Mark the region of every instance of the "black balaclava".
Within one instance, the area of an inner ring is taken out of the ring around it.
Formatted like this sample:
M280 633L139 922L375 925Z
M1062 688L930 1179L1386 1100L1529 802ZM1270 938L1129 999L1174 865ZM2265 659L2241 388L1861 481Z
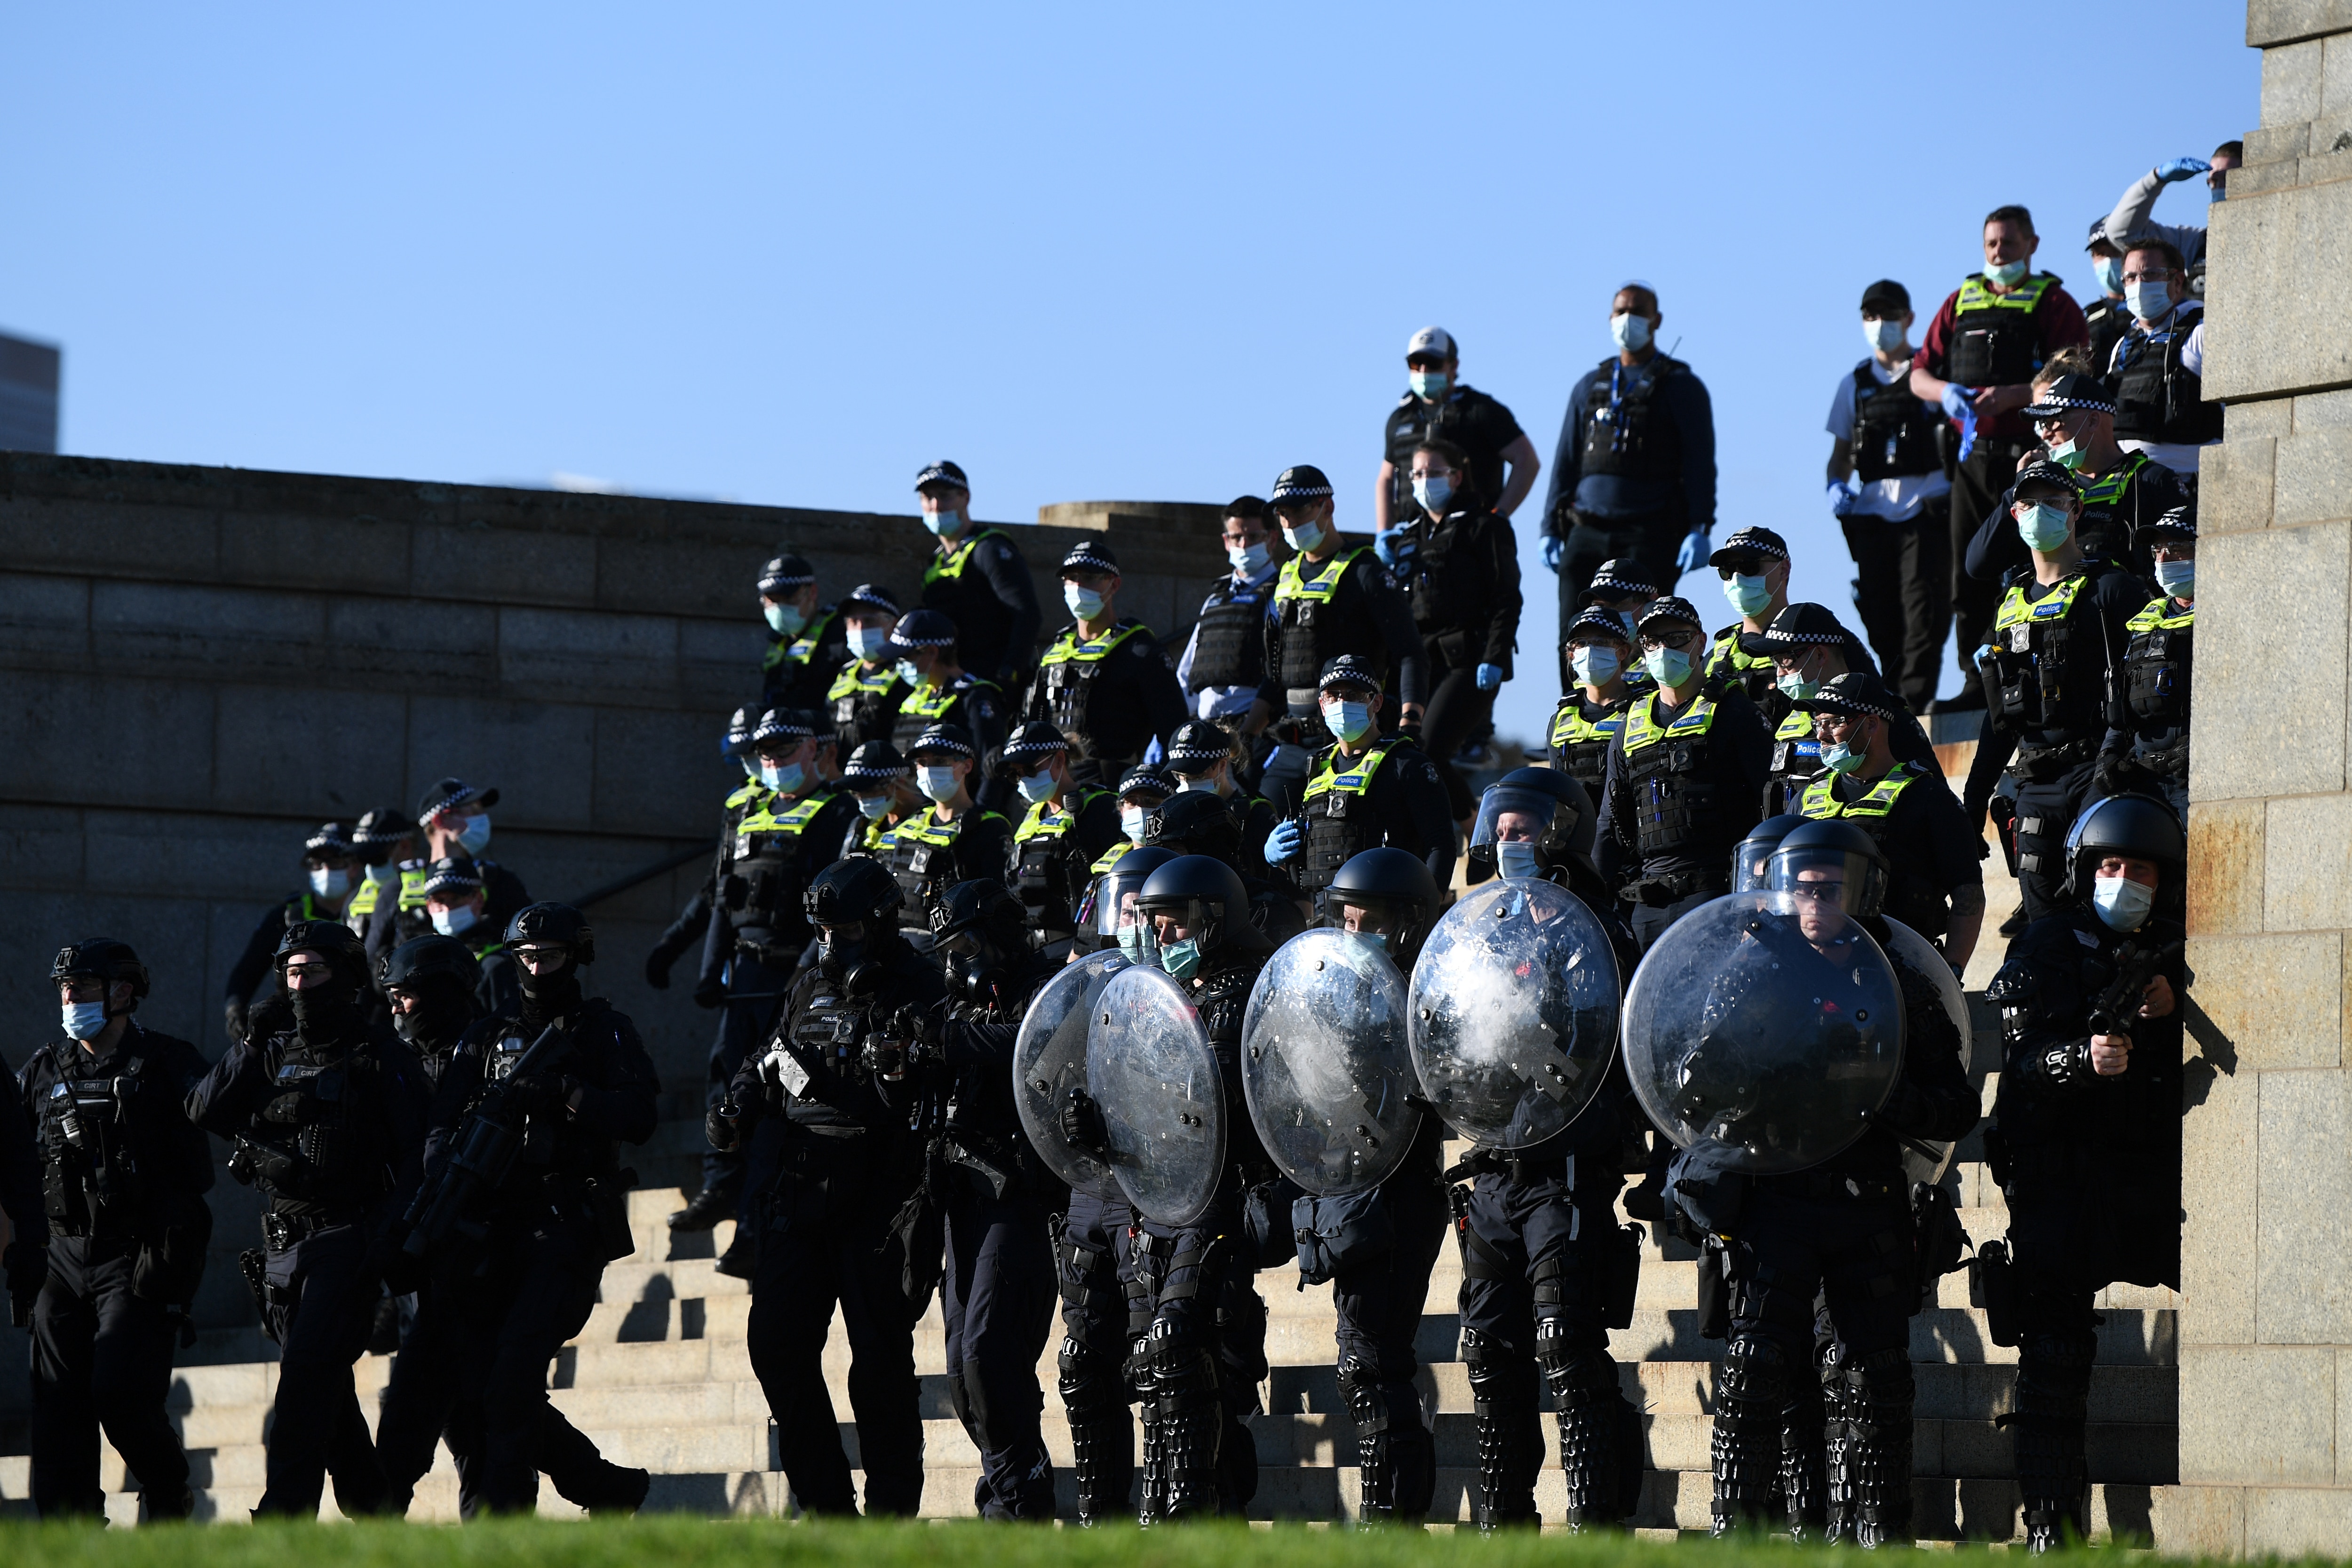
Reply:
M456 975L430 973L403 983L404 988L415 992L419 1003L412 1013L394 1012L393 1026L401 1038L417 1051L428 1054L446 1053L478 1013L473 992Z
M559 971L551 974L537 973L518 961L522 998L523 1018L540 1024L578 1013L583 999L576 955Z

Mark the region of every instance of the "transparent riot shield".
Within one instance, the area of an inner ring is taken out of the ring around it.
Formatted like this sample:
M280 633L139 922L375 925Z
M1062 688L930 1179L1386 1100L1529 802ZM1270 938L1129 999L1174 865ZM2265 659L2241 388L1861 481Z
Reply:
M1208 1211L1223 1171L1226 1134L1221 1076L1202 1020L1180 984L1156 967L1136 965L1114 974L1090 1009L1087 1086L1102 1110L1116 1181L1135 1208L1148 1218L1172 1226L1190 1225Z
M1087 1049L1091 1009L1112 977L1130 964L1116 951L1094 953L1066 966L1034 994L1016 1036L1013 1055L1013 1099L1024 1131L1045 1164L1074 1188L1102 1198L1113 1195L1118 1189L1109 1165L1097 1154L1069 1145L1062 1136L1060 1112L1071 1090L1087 1089Z
M1380 944L1344 931L1319 928L1293 938L1270 959L1254 985L1244 1023L1241 1064L1247 1105L1262 1142L1281 1170L1311 1194L1333 1196L1367 1190L1396 1170L1419 1128L1420 1111L1407 1100L1418 1088L1407 1038L1407 984Z
M1940 1000L1958 1034L1962 1063L1969 1061L1972 1026L1964 989L1946 959L1922 933L1891 918L1885 919L1890 936L1885 946L1889 957L1919 972L1935 984ZM1950 1165L1956 1144L1906 1140L1904 1146L1904 1164L1912 1180L1932 1184L1940 1181Z

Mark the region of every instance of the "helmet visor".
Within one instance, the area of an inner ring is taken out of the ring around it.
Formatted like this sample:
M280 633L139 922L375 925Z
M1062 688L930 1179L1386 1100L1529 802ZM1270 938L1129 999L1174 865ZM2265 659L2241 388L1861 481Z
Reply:
M1733 857L1730 891L1734 893L1762 891L1768 887L1768 869L1778 841L1750 838L1743 841L1736 847Z
M1769 891L1793 896L1797 915L1820 914L1833 907L1842 919L1858 917L1871 909L1874 881L1883 875L1875 862L1862 854L1811 847L1775 848L1768 858L1765 882Z
M1482 797L1470 840L1472 849L1486 848L1490 857L1497 844L1522 842L1534 847L1548 838L1563 811L1562 802L1549 794L1522 787L1497 785L1488 787Z
M1132 961L1145 962L1149 957L1142 945L1147 941L1151 923L1137 910L1137 898L1149 877L1149 870L1124 872L1115 869L1102 876L1096 897L1095 929L1107 946L1115 945Z
M1411 949L1430 918L1420 900L1327 888L1317 895L1318 926L1361 936L1384 948L1394 958Z

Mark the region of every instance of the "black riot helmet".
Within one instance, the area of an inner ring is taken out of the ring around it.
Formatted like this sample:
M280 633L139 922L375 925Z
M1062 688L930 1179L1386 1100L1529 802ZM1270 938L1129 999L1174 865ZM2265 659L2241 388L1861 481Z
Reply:
M1784 837L1768 860L1767 887L1773 893L1817 897L1821 895L1802 892L1810 885L1834 884L1838 904L1847 916L1866 920L1880 915L1889 879L1888 862L1872 835L1849 821L1832 818L1808 821Z
M1140 917L1167 916L1189 931L1202 955L1214 955L1228 949L1266 951L1272 944L1250 921L1250 898L1237 872L1219 859L1202 855L1178 856L1150 874L1136 897L1136 910Z
M2185 834L2169 805L2151 796L2130 793L2108 796L2092 804L2078 816L2067 837L2065 895L2086 899L2092 891L2099 860L2107 856L2123 856L2151 860L2159 867L2158 894L2178 893L2186 859Z
M1443 894L1423 858L1393 847L1361 851L1344 863L1318 898L1319 923L1331 929L1347 930L1351 910L1362 934L1378 936L1399 969L1409 972L1443 904Z
M1470 838L1468 879L1474 885L1492 878L1500 869L1516 876L1535 875L1588 858L1593 847L1595 812L1584 786L1568 773L1548 768L1522 767L1508 773L1484 791ZM1520 852L1502 849L1507 843L1532 846L1533 862L1503 868L1501 860L1517 859Z
M402 943L378 961L378 981L386 991L395 987L421 989L425 985L445 981L454 982L470 992L479 985L480 965L474 952L462 941L430 933Z
M803 910L812 923L827 926L881 921L899 910L903 897L896 879L875 859L858 855L837 861L813 879L803 895Z
M1224 798L1211 791L1181 791L1146 812L1144 845L1167 849L1177 855L1207 855L1238 870L1241 829Z
M552 945L568 949L575 966L592 965L596 961L593 928L583 913L572 906L554 902L538 902L526 907L513 915L503 939L509 949Z
M110 991L115 983L127 982L131 985L132 1000L126 1012L135 1011L138 1000L146 996L150 990L150 974L131 946L116 939L94 937L81 940L60 950L53 963L51 981L60 984L76 979L95 979L104 983Z
M1791 832L1804 826L1809 819L1800 815L1784 814L1762 820L1735 848L1731 870L1730 891L1735 892L1765 890L1766 887L1769 857Z
M1000 879L990 878L967 880L951 885L934 905L930 914L931 927L951 991L961 991L978 1001L985 996L990 982L1028 952L1026 910Z
M328 1003L354 1002L368 979L369 964L362 938L338 921L290 921L273 957L273 967L282 982L289 961L296 952L312 952L325 958L331 969L331 984L321 991L308 986L295 996L298 1017L309 1012L301 998L316 994Z
M1150 875L1179 858L1175 850L1156 847L1138 847L1128 849L1099 879L1095 893L1095 929L1105 947L1116 945L1131 960L1140 960L1148 944L1149 922L1139 921L1135 900Z

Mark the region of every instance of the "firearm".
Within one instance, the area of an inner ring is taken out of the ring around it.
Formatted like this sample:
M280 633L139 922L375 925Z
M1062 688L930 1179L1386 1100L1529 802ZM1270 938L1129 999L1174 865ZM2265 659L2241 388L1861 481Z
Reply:
M483 1196L496 1191L507 1178L525 1143L522 1118L509 1108L510 1085L538 1066L562 1037L552 1024L524 1051L506 1078L490 1084L461 1130L454 1150L436 1175L425 1182L404 1216L406 1255L422 1259L443 1246L454 1231L475 1240L486 1234L486 1226L469 1216Z
M2090 1009L2089 1034L2131 1037L2146 988L2160 972L2182 956L2185 947L2185 934L2179 927L2168 925L2164 928L2134 934L2117 952L2117 974Z

